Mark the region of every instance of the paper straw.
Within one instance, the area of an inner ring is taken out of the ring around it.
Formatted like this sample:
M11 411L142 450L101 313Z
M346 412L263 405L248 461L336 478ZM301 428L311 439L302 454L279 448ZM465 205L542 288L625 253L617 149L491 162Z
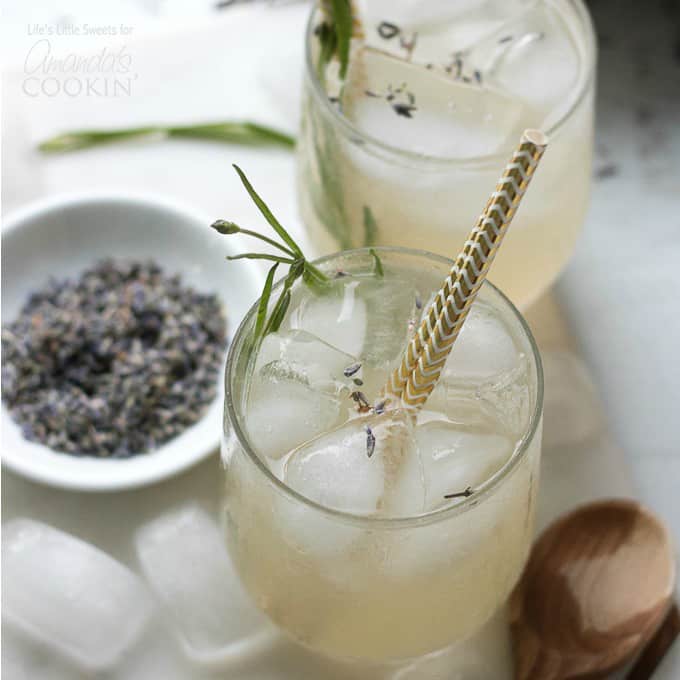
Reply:
M385 389L386 395L398 398L408 406L419 407L424 403L436 384L449 353L492 262L547 144L546 136L538 130L526 130L519 145L464 245L451 270L406 349L400 364L394 371Z

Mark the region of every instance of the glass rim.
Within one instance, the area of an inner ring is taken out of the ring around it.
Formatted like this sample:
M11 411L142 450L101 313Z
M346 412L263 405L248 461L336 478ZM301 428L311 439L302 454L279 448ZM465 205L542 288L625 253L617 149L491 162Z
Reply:
M535 404L523 434L517 443L509 460L469 496L452 505L416 515L395 517L380 517L343 511L326 506L304 496L278 478L252 448L248 437L241 427L236 411L231 385L231 375L236 364L236 348L241 347L249 322L258 313L259 297L243 318L230 344L225 369L225 397L223 431L227 420L246 456L274 487L288 497L334 519L357 526L380 528L404 528L435 523L466 512L491 496L525 457L536 435L543 411L544 385L542 362L536 341L525 319L509 298L496 286L486 279L482 287L490 287L518 323L528 341L536 372L536 385ZM376 246L341 251L315 259L312 264L318 266L341 257L369 255L371 250L386 253L402 254L436 261L450 268L455 262L448 258L423 250L391 246ZM272 293L283 285L284 276L272 287Z
M313 3L308 19L305 34L305 76L311 83L311 90L324 115L329 115L334 123L338 124L343 133L372 146L381 151L418 163L436 166L474 166L481 163L505 159L510 151L485 154L461 158L453 156L446 157L430 155L407 150L385 142L374 136L366 133L352 123L331 104L317 76L312 57L312 41L314 30L314 20L320 8ZM570 119L585 98L594 79L596 62L596 39L591 15L582 0L567 0L574 5L580 24L585 27L585 35L586 57L584 66L587 72L576 97L568 109L545 132L550 137L556 134Z

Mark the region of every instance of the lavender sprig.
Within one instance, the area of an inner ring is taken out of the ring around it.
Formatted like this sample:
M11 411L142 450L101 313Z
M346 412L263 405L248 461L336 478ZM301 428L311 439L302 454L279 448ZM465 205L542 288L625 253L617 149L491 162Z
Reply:
M295 139L286 133L267 126L245 121L226 121L222 122L182 126L167 126L161 125L112 130L81 130L68 132L58 135L43 142L38 146L39 150L46 153L55 153L68 152L136 138L187 138L200 139L252 146L282 146L291 149L295 144Z
M337 56L340 66L339 74L341 79L345 79L349 63L351 40L354 28L355 14L351 0L325 0L321 4L324 15L324 20L317 28L316 34L321 44L318 67L320 74L333 57Z
M301 249L255 190L241 169L234 164L237 174L255 204L282 242L277 241L256 231L243 228L231 221L218 219L210 226L223 236L239 233L258 239L283 252L284 256L267 253L249 252L227 257L228 260L249 259L267 260L274 263L268 273L259 303L254 332L254 338L257 343L267 334L278 330L285 316L291 301L291 289L296 280L301 277L310 287L318 289L324 287L329 281L328 277L306 259ZM272 292L275 274L279 265L289 265L288 273L285 277L280 295L267 318L267 313Z

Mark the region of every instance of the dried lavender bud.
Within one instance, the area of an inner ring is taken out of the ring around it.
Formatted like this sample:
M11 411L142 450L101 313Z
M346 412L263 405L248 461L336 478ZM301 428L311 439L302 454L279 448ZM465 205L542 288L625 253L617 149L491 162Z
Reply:
M367 435L366 443L367 453L367 457L371 458L375 450L376 440L375 435L374 435L370 426L366 426L365 430Z
M370 405L365 396L363 392L359 391L355 391L350 394L350 396L357 405L358 405L360 413L364 413L370 410Z
M380 37L387 40L394 38L395 36L399 34L401 29L396 25L392 23L386 21L382 21L377 27L377 31Z
M15 322L2 327L2 398L26 438L66 453L122 458L156 448L197 421L215 398L226 341L226 322L217 296L201 294L182 284L179 276L167 276L155 262L102 261L73 280L52 281L30 295Z
M397 115L408 118L413 118L412 113L417 110L415 106L401 103L395 103L391 106Z
M344 369L343 372L344 376L349 378L355 375L361 368L361 363L357 362L357 363L352 364Z
M385 400L381 400L374 405L373 409L374 413L379 415L383 414L385 410L386 402Z
M461 497L466 498L472 495L473 491L471 487L467 487L464 491L460 492L452 493L444 495L444 499L452 499Z
M364 383L362 382L364 381L359 378L355 378L354 377L353 382L356 386L363 386Z

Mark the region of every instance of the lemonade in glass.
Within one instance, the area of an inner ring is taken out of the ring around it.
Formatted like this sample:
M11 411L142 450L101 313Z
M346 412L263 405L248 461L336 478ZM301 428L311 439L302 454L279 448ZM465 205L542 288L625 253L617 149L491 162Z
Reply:
M452 263L444 258L408 249L379 248L350 251L315 262L331 281L320 290L301 281L294 285L290 304L279 330L253 342L257 305L246 316L233 341L227 364L223 447L225 537L237 571L256 604L292 638L324 655L373 663L412 658L444 648L475 633L502 605L519 577L530 548L538 484L543 390L539 354L527 325L509 300L490 283L483 284L439 381L423 408L417 411L386 401L382 388Z
M360 3L364 38L354 41L345 81L339 81L337 59L324 68L320 37L325 19L320 9L313 10L308 27L301 130L297 147L298 205L313 245L319 254L376 244L423 248L449 256L459 252L500 168L524 128L541 128L552 140L531 194L523 203L490 277L522 310L532 303L553 281L570 256L588 205L593 141L595 39L589 15L581 0L480 0L476 2L420 2L404 1Z

